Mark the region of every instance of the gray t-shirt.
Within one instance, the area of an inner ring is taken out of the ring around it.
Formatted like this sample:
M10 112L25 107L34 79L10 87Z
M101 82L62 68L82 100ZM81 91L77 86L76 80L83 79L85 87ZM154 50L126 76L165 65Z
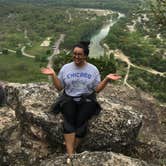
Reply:
M79 96L82 94L89 94L93 92L96 87L99 83L101 79L100 80L100 75L98 69L93 65L89 63L87 63L82 67L80 67L76 66L74 62L72 62L63 66L60 71L58 75L58 77L60 80L64 88L67 95L77 97L75 96Z

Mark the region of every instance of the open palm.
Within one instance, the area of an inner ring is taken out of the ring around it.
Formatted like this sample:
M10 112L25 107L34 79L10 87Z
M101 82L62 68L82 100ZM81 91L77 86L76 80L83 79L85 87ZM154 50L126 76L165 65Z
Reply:
M109 74L108 73L107 78L113 80L117 80L121 78L122 77L116 74Z
M52 68L46 67L48 68L41 68L41 73L48 75L52 75L55 74L54 70Z

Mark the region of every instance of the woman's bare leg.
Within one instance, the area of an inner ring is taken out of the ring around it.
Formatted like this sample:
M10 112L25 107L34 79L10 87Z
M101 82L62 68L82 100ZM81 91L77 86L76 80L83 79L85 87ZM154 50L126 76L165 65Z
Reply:
M76 151L76 150L79 145L81 141L81 139L79 138L75 138L75 140L74 151Z
M64 134L65 143L67 152L70 158L74 153L75 147L75 133L71 133L69 134Z

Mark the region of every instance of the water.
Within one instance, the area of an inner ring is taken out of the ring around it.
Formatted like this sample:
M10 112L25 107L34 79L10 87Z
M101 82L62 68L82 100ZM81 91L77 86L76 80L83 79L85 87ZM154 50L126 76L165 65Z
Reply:
M124 14L119 13L119 15L116 21L110 20L109 21L106 25L104 25L100 31L91 38L90 43L91 41L90 46L90 51L89 56L92 57L99 57L104 55L104 48L100 45L102 44L100 44L103 39L108 35L111 25L112 26L122 17L124 17Z

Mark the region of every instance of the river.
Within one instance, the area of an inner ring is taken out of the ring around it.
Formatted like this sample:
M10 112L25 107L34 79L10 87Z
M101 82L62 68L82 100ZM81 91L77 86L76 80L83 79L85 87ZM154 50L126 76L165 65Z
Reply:
M104 55L104 48L100 45L102 44L100 44L103 39L108 35L111 25L112 26L122 17L124 17L124 14L120 13L118 13L119 15L117 19L118 20L109 20L107 24L103 26L99 32L93 36L92 37L90 41L90 52L89 56L91 57L95 57L96 58Z

